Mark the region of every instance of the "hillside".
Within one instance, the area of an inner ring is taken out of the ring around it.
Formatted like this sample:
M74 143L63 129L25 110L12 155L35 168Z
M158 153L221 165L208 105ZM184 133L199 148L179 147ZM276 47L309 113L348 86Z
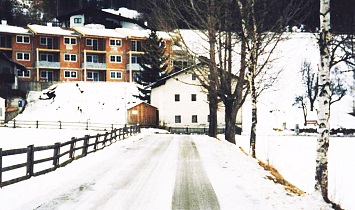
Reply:
M135 84L129 83L118 83L100 82L96 83L82 82L67 82L53 85L47 89L40 92L36 91L32 91L28 93L26 107L22 114L18 115L15 119L20 120L59 121L74 122L85 122L89 121L95 123L103 123L125 124L126 107L133 103L138 102L138 99L133 96L133 94L137 94L137 90Z

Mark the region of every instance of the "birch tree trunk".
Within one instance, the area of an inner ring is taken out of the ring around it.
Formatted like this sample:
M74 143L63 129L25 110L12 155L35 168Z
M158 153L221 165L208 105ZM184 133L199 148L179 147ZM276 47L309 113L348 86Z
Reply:
M329 137L329 133L330 127L329 123L330 111L329 106L330 108L330 52L329 45L331 37L330 28L330 0L320 0L320 31L319 38L320 60L321 64L319 70L319 88L318 105L319 103L318 112L318 125L317 150L316 163L315 190L321 193L322 197L326 202L330 202L328 196L328 159Z

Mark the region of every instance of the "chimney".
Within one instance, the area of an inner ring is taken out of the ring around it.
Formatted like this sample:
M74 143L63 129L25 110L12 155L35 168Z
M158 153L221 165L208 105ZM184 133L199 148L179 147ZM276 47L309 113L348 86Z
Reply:
M1 21L1 25L7 25L7 20L3 19Z

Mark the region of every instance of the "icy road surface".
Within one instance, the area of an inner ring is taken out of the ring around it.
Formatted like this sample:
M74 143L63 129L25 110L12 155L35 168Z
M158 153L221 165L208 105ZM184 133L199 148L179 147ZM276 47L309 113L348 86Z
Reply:
M0 189L0 209L12 210L55 209L95 210L99 209L136 210L163 210L176 209L183 210L194 209L213 210L224 209L228 210L237 209L267 210L272 209L331 209L320 201L310 196L289 196L281 185L276 185L265 177L269 174L259 167L256 160L246 156L234 145L205 136L187 135L154 134L144 135L140 134L126 140L120 141L102 150L75 161L65 167L57 169L56 171L15 184Z

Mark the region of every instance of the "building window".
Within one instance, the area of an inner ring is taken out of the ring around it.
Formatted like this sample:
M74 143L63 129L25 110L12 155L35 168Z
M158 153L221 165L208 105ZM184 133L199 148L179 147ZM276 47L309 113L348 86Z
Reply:
M40 61L44 61L53 62L54 60L54 56L51 54L43 54L43 52L40 56Z
M122 79L122 72L118 71L111 71L110 74L110 78L113 79Z
M192 115L192 123L197 123L198 122L197 119L197 115Z
M122 61L122 56L118 55L111 55L110 58L110 62L117 63L121 63Z
M98 43L98 40L96 39L92 39L88 38L87 40L86 38L86 45L89 46L95 46L93 45Z
M175 115L175 123L181 123L181 115Z
M75 54L64 54L64 60L70 62L76 62L77 60L77 55Z
M121 46L121 39L110 39L110 46Z
M140 60L139 56L131 56L131 63L134 64L139 64L139 60Z
M87 57L87 62L94 63L99 63L99 59L98 55L87 55L86 59Z
M195 94L191 94L191 101L196 101L197 99L197 95Z
M77 73L78 72L74 71L65 70L64 73L64 78L77 78Z
M82 18L74 18L74 23L78 23L76 24L82 23Z
M17 36L16 37L16 42L19 43L29 44L30 42L30 37L28 36L23 36L19 35Z
M180 94L175 94L175 101L180 101Z
M47 45L53 43L53 39L49 37L40 37L40 44L43 45Z
M30 70L23 70L17 69L17 73L18 77L23 78L30 78Z
M134 40L132 41L131 42L131 51L142 51L141 42L142 41Z
M25 53L20 52L16 53L16 59L18 60L29 61L30 59L30 53Z
M70 45L68 44L72 45L76 45L77 41L77 39L76 38L64 37L64 44L66 45Z
M159 44L159 46L165 48L166 46L166 42L165 41L161 41Z

